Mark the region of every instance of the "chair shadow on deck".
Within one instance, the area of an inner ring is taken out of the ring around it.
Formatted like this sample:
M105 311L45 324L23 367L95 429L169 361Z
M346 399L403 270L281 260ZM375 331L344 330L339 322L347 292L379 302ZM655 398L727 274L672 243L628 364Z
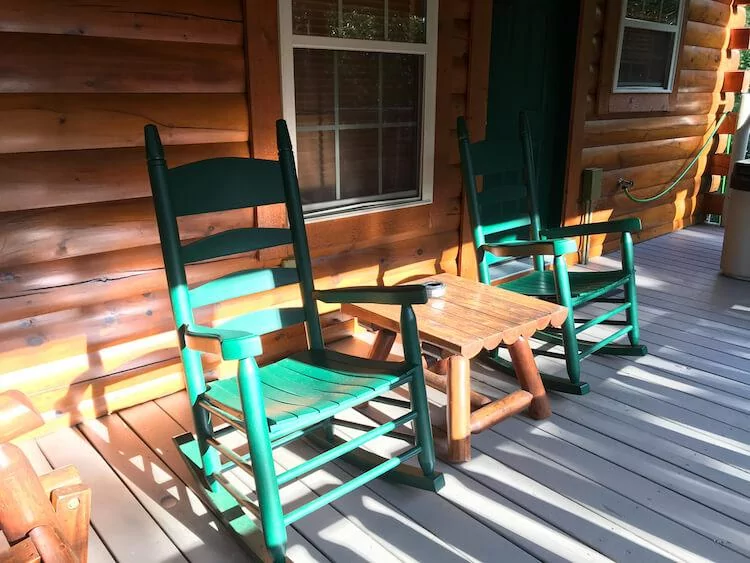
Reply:
M631 529L643 541L686 556L727 557L750 554L747 538L750 515L750 392L750 324L742 314L735 313L750 296L742 282L718 277L718 255L706 269L697 264L684 266L682 275L672 269L665 255L647 254L647 242L640 262L636 253L640 286L643 337L651 353L643 358L594 357L583 369L593 388L590 396L582 399L551 394L553 417L546 422L496 426L494 441L482 437L476 442L479 450L563 495L580 506L593 509L612 522ZM491 370L475 367L475 379L501 393L508 389ZM545 369L556 369L551 360L543 360ZM599 496L592 494L592 481L600 491ZM714 551L723 545L735 552ZM698 248L684 249L693 256Z
M110 405L107 398L108 386L112 385L112 375L119 381L175 360L176 349L160 347L141 357L127 357L121 365L112 366L98 346L87 345L88 368L74 378L64 396L54 403L58 414L67 413L76 421L91 418L92 413L101 418L80 425L83 434L135 495L137 490L143 495L139 499L150 513L161 512L173 520L166 535L178 534L184 537L195 536L190 541L195 547L183 553L190 559L209 560L213 555L204 540L212 536L229 542L228 533L212 514L198 501L198 497L189 489L198 486L183 468L167 462L163 451L148 442L136 429L128 425L126 411L122 415L109 413L117 409L119 400ZM335 545L336 560L366 561L364 554L351 550L343 543L339 543L335 534L327 534L324 529L317 530L314 544L324 551L327 544ZM379 511L377 503L371 507L362 507L367 513L368 522L378 520L377 528L387 528L392 516ZM394 548L408 554L412 546L408 535L382 540L391 542ZM314 492L308 488L304 495L294 500L294 504L302 504L334 487L328 485ZM386 265L380 262L377 277L381 284L387 275ZM163 447L171 448L178 464L183 462L176 456L177 451L171 442ZM337 518L346 519L346 514L341 513ZM397 544L402 540L407 543L403 547ZM414 558L419 559L419 553L411 553ZM187 429L181 427L175 434Z

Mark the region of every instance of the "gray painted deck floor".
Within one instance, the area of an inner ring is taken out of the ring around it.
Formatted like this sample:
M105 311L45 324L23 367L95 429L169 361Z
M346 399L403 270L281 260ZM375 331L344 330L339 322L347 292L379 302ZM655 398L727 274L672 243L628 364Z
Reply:
M585 398L552 394L553 417L539 422L518 415L473 438L473 460L458 466L440 465L448 483L438 496L377 481L296 523L290 530L290 558L294 561L378 562L401 561L562 561L749 560L750 550L750 284L717 276L723 230L703 225L639 244L636 249L642 333L651 355L641 358L595 357L584 362L584 376L593 390ZM184 394L176 394L24 444L38 468L74 463L94 489L91 562L240 561L244 556L184 483L191 481L170 440L190 426ZM355 471L337 463L283 490L288 507L325 492ZM499 396L514 388L512 381L477 363L473 368L477 390ZM297 463L310 449L301 445L281 452L276 461L284 467ZM588 268L597 269L617 263L613 255L595 260ZM542 370L561 372L561 362L540 359ZM432 397L437 404L444 398L436 393ZM385 439L383 451L393 446Z

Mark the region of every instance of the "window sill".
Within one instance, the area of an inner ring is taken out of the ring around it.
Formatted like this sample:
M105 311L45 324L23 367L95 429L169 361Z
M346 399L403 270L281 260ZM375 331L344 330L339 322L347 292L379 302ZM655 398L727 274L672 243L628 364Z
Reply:
M671 107L675 101L673 93L643 92L631 92L627 93L613 93L606 96L606 100L605 107L600 107L600 113L635 113L658 112L669 112Z
M351 209L343 210L333 210L305 213L304 218L306 224L316 223L331 220L347 218L397 210L407 208L428 205L433 203L432 199L427 199L423 198L389 203L384 203L360 206Z

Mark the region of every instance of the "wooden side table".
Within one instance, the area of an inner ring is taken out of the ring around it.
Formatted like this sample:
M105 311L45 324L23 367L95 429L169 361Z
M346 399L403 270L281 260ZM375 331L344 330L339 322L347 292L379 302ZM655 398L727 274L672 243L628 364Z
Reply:
M446 393L447 397L446 427L447 437L447 460L456 462L469 460L471 455L471 436L525 409L533 419L544 419L552 413L528 340L535 332L551 325L559 328L567 316L567 308L448 274L441 274L410 282L440 281L446 285L445 295L414 307L422 341L441 349L443 357L444 375L428 369L425 373L427 384ZM484 350L491 351L502 345L508 347L521 389L495 401L470 389L470 360ZM344 306L342 310L379 329L369 357L376 359L387 359L399 330L400 308L391 305L357 304Z

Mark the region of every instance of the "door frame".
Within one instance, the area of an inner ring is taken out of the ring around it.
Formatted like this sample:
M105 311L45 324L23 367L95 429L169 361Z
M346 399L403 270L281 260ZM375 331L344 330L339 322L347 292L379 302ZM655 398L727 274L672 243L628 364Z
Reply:
M562 225L578 224L581 214L580 202L582 165L582 155L587 106L589 69L593 52L591 41L597 31L597 0L580 0L579 18L576 42L576 51L571 102L568 146L561 221ZM487 117L487 102L489 82L492 26L492 3L487 0L471 0L469 60L467 76L467 92L466 117L470 134L473 139L484 139ZM458 257L458 273L463 277L477 280L477 264L465 193L463 194Z

